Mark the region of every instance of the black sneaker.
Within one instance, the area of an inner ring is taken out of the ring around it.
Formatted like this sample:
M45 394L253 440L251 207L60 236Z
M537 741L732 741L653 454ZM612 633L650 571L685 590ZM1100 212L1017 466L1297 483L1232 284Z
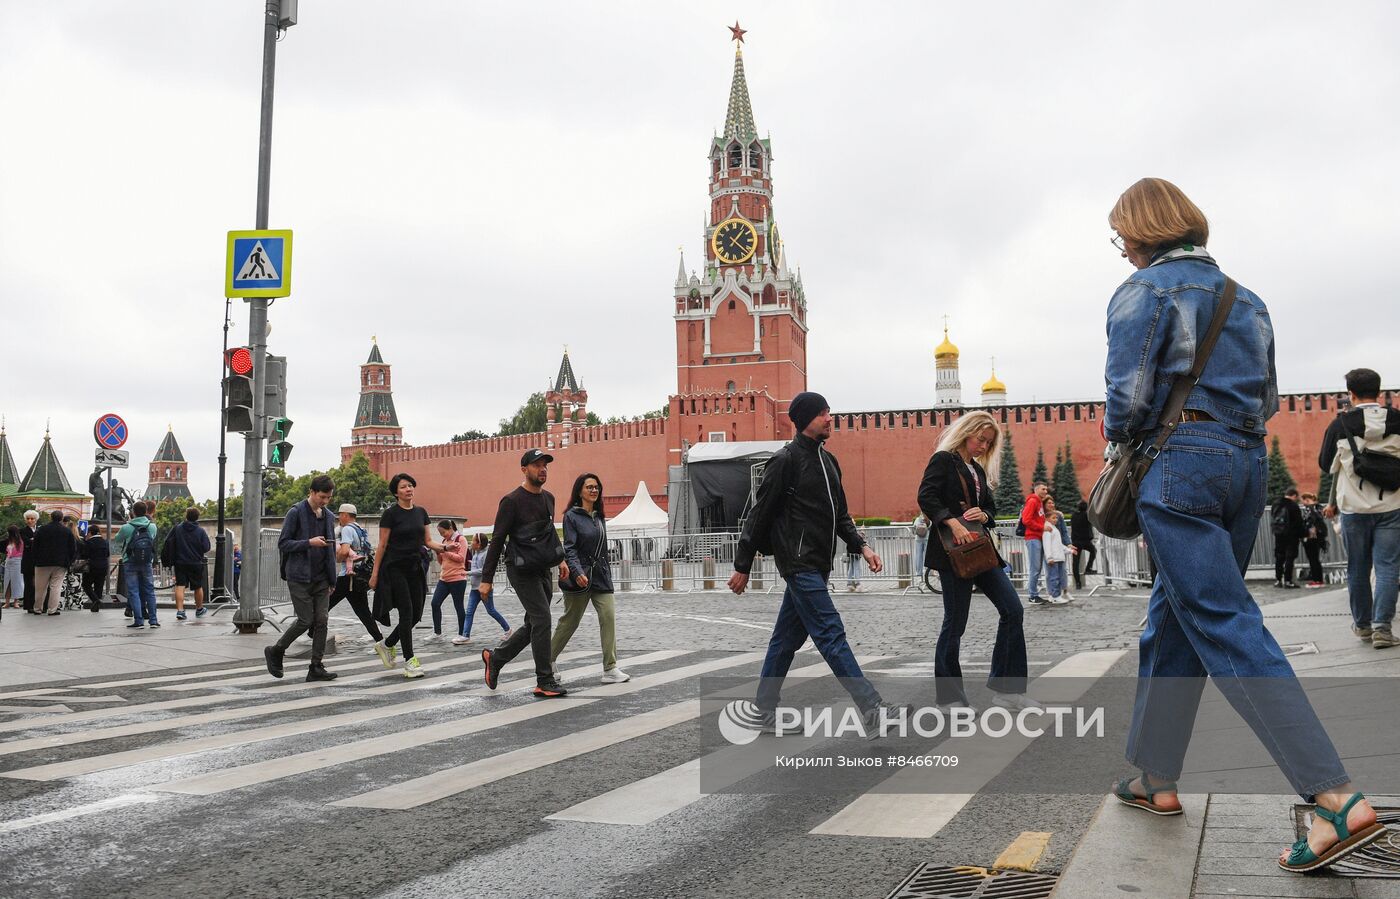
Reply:
M283 665L283 653L275 645L264 647L264 654L268 672L275 678L282 678L284 674Z
M309 682L316 681L331 681L337 678L338 674L327 670L322 663L318 662L312 664L308 669L305 680Z
M1030 606L1045 606L1051 604L1045 598L1037 596L1028 598L1027 602Z
M552 678L538 684L533 691L533 695L538 698L561 698L567 695L567 690L556 680Z
M912 710L909 706L893 704L881 699L876 705L865 711L862 715L863 726L868 740L880 739L886 735L881 731L882 709L885 718L889 720L892 725L901 720L907 718Z
M486 686L491 690L495 690L497 686L499 672L499 668L494 664L492 650L488 649L484 649L481 656L484 664L484 678Z

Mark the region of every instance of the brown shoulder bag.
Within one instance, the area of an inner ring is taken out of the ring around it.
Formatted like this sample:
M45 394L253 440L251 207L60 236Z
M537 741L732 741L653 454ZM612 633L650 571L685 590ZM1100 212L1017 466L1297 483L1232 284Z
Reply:
M986 527L980 522L961 522L974 536L973 540L963 544L957 543L949 526L945 522L938 527L940 541L949 559L954 574L959 578L970 580L1000 565L998 554ZM964 512L974 505L963 472L959 469L958 474L965 500L960 511Z

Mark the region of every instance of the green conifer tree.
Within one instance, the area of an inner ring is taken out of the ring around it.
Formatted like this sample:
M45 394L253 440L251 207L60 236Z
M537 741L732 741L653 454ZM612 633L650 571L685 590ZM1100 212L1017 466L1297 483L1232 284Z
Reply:
M1042 447L1037 446L1037 451L1036 464L1033 470L1031 482L1032 488L1035 483L1043 482L1049 485L1050 479L1046 464Z
M1061 511L1067 515L1074 512L1083 498L1078 482L1077 473L1072 456L1072 449L1068 439L1063 449L1063 461L1057 462L1052 487L1052 492ZM1062 455L1057 449L1057 459Z
M1267 463L1267 502L1271 506L1280 500L1288 488L1296 487L1296 483L1288 468L1287 464L1281 449L1279 437L1275 436L1272 441Z
M1001 517L1014 517L1018 515L1026 495L1020 478L1017 460L1009 431L1004 431L1004 440L999 480L993 492L997 515Z
M1318 495L1318 502L1324 506L1328 505L1331 494L1333 479L1331 471L1322 472L1319 480Z

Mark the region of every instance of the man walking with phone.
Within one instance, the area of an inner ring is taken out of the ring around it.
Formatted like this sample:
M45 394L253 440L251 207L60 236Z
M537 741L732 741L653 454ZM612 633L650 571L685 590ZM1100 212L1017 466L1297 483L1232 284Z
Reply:
M520 462L523 478L521 485L501 499L484 563L479 593L483 600L490 600L497 566L504 554L507 576L524 609L525 622L496 648L483 650L484 676L488 688L495 690L501 669L530 644L538 682L532 693L538 698L560 698L568 693L552 674L550 604L552 593L551 569L558 569L561 579L569 576L563 547L554 525L554 497L544 489L552 456L535 447L523 454Z
M762 730L772 730L782 687L796 652L809 637L861 710L867 734L880 725L880 709L892 709L864 676L846 638L843 622L827 589L838 534L846 544L848 553L861 555L873 574L883 570L882 560L861 536L849 514L838 463L821 445L830 437L833 423L828 403L819 393L801 392L790 402L788 414L799 434L768 460L754 505L740 537L729 587L738 596L746 590L755 555L760 552L774 556L779 572L787 584L763 666L756 702L763 716Z
M263 649L268 670L273 677L282 678L285 651L293 641L310 629L312 635L312 653L306 681L330 681L339 676L325 668L322 661L327 637L330 592L336 581L334 519L326 508L333 494L333 482L329 476L317 475L310 483L307 498L294 505L287 513L279 537L278 546L282 569L297 618L273 645Z

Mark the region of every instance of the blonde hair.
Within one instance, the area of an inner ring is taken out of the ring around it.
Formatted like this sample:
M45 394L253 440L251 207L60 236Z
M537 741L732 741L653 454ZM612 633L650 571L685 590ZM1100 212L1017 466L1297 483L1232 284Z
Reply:
M989 484L994 485L998 482L1003 448L1003 437L1001 429L992 415L984 411L975 411L962 416L943 432L936 449L939 452L956 452L973 436L988 428L993 430L993 439L986 452L981 457L976 457L986 473Z
M1109 224L1125 240L1150 251L1186 244L1202 246L1208 242L1209 230L1207 219L1198 207L1175 184L1160 178L1144 178L1132 185L1120 196L1109 215Z

